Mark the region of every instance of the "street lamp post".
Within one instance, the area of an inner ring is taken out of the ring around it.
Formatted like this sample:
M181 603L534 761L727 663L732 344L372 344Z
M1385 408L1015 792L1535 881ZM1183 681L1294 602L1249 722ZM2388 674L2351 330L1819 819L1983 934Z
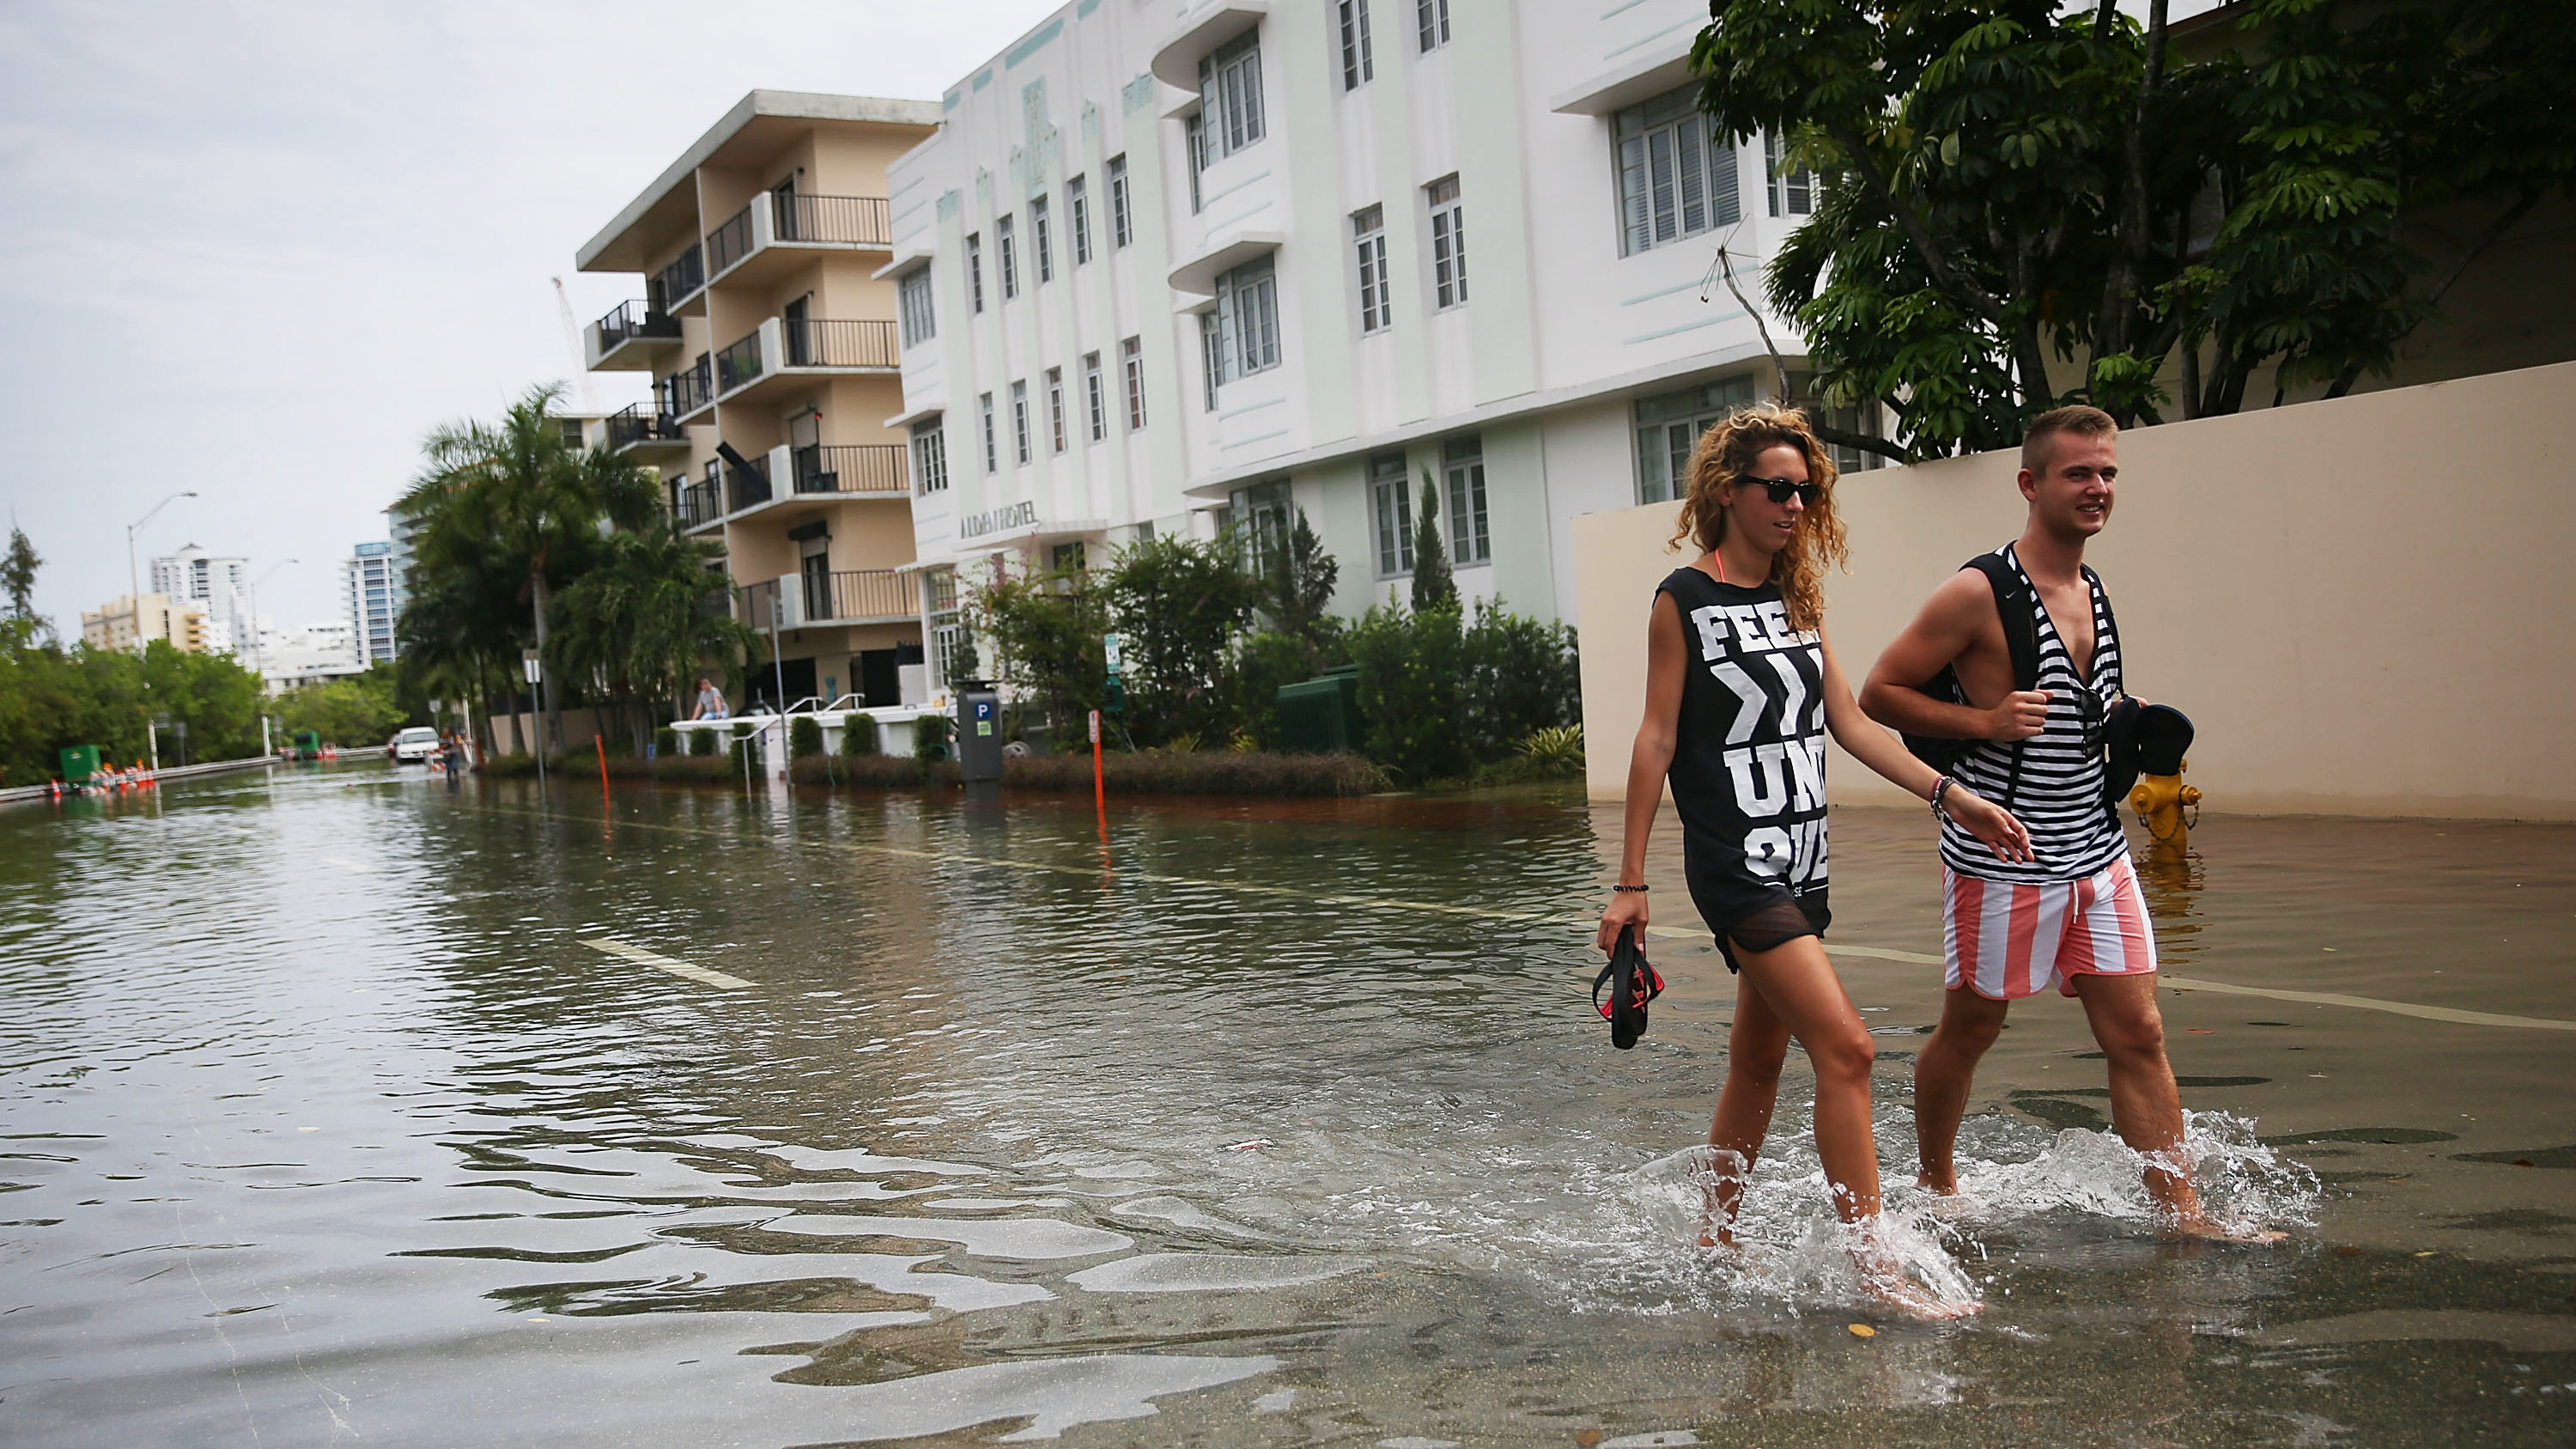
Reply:
M165 497L143 516L127 527L129 558L129 617L137 652L142 654L144 643L140 632L139 611L139 570L136 563L135 542L140 530L163 508L178 498L199 496L194 490L182 490Z

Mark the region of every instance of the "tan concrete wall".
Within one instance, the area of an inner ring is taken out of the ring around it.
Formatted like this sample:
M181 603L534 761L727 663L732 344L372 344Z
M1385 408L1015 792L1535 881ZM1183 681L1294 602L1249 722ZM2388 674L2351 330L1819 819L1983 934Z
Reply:
M2566 483L2572 454L2561 420L2576 391L2576 362L2131 431L2120 440L2122 476L2114 518L2089 552L2117 607L2130 686L2142 697L2181 707L2198 726L2188 774L2214 812L2576 819L2576 754L2565 738L2576 709L2576 652L2566 561L2576 554L2576 490ZM1852 573L1830 579L1827 637L1855 685L1927 593L1969 556L2017 536L2024 517L2012 453L1998 453L1854 475L1838 490L1852 545ZM1676 504L1580 516L1572 524L1592 797L1619 799L1643 696L1645 619L1654 583L1688 557L1664 552ZM1838 803L1903 803L1906 799L1837 750L1828 781Z

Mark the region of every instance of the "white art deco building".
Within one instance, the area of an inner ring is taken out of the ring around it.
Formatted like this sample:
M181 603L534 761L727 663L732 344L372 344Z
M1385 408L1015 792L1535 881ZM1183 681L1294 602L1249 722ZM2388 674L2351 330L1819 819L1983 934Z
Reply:
M1338 609L1353 614L1406 583L1426 487L1464 593L1551 618L1570 614L1569 518L1669 496L1676 459L1714 416L1777 389L1756 325L1714 271L1721 244L1750 295L1772 247L1811 210L1808 177L1778 174L1767 137L1733 145L1691 107L1684 59L1707 10L1689 0L1574 6L1522 0L1075 0L963 78L942 97L940 130L889 167L895 248L882 274L900 282L904 413L914 459L914 524L934 670L954 638L955 570L1060 564L1159 530L1206 534L1230 521L1260 551L1302 510L1342 565ZM1798 340L1773 319L1771 333L1796 369Z

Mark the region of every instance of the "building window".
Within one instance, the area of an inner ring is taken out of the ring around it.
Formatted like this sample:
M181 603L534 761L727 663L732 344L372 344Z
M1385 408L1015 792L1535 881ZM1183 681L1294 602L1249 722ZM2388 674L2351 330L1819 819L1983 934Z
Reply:
M1043 284L1052 280L1051 220L1048 197L1040 196L1031 200L1029 208L1032 219L1032 249L1038 283Z
M1443 446L1443 465L1452 559L1458 565L1478 565L1491 563L1485 474L1479 434L1446 440Z
M1128 429L1132 432L1141 431L1146 425L1145 389L1140 337L1131 337L1122 341L1121 352Z
M1032 461L1032 446L1027 383L1023 380L1011 383L1012 420L1014 431L1016 461L1023 466Z
M1416 0L1419 49L1426 53L1448 42L1450 37L1449 0Z
M1091 231L1086 177L1076 176L1066 182L1073 263L1078 267L1091 261Z
M1060 454L1068 449L1068 431L1066 426L1063 385L1061 368L1049 368L1045 374L1052 447L1053 452Z
M1410 574L1413 567L1413 531L1405 457L1398 453L1371 458L1368 467L1377 541L1377 574L1382 579Z
M1126 248L1132 241L1132 227L1126 157L1122 154L1108 159L1104 166L1109 180L1111 234L1114 248Z
M946 491L948 484L944 439L944 419L935 418L915 425L910 430L910 447L917 491L924 495Z
M1346 90L1351 90L1373 79L1373 64L1367 0L1337 0L1341 65Z
M1787 216L1805 216L1812 213L1816 187L1813 173L1803 166L1788 174L1782 174L1783 157L1778 135L1766 132L1764 139L1769 215L1775 218Z
M1206 164L1203 117L1197 112L1184 117L1184 149L1189 181L1189 197L1191 209L1194 214L1202 209L1201 176Z
M906 273L899 282L899 307L905 347L916 346L935 337L935 319L929 266L923 266Z
M1089 441L1098 442L1106 440L1108 428L1105 401L1105 386L1100 353L1095 351L1084 356L1082 363Z
M971 233L965 237L966 264L969 275L970 304L972 312L976 314L983 312L985 305L982 275L982 256L979 234Z
M1267 255L1217 276L1216 306L1201 315L1201 332L1208 407L1214 410L1217 389L1226 383L1279 365L1280 357L1276 278L1274 259Z
M1220 160L1262 140L1264 135L1258 32L1257 26L1200 60L1202 152L1206 161Z
M1686 490L1688 459L1702 431L1755 401L1753 380L1749 376L1726 379L1637 400L1634 409L1638 443L1638 502L1649 503L1675 498Z
M1425 187L1430 213L1435 298L1437 307L1444 309L1465 303L1468 297L1463 235L1463 205L1457 176L1453 175Z
M979 395L979 411L984 471L988 476L998 472L998 457L997 453L993 395L988 392Z
M1354 214L1352 220L1357 265L1360 325L1363 335L1378 332L1391 326L1391 300L1382 207L1370 206Z
M1614 123L1624 254L1633 254L1740 220L1736 157L1732 147L1696 105L1697 87L1692 85L1617 113Z
M1276 567L1288 548L1292 502L1290 485L1283 479L1230 490L1229 510L1242 568L1257 577L1267 577Z
M1219 388L1226 379L1225 348L1222 326L1217 308L1199 313L1204 409L1212 413L1217 409Z
M1004 216L996 221L998 262L1003 300L1015 299L1019 293L1019 278L1014 241L1014 217Z
M1054 544L1050 552L1050 564L1053 571L1062 574L1078 574L1084 572L1087 567L1085 544L1081 539Z
M1793 371L1788 378L1791 395L1817 424L1863 435L1879 435L1877 407L1873 404L1846 406L1828 406L1815 396L1813 374ZM1888 460L1881 454L1845 445L1828 443L1826 447L1839 475L1887 467Z

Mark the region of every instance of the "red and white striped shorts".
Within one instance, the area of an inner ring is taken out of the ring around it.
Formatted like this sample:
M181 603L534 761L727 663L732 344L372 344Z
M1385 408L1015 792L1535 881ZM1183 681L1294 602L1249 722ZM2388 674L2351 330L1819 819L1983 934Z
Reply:
M1968 986L1985 998L2009 1001L2038 994L2055 981L2062 995L2076 996L2073 979L2083 974L2120 975L2150 974L2158 970L2152 928L2132 861L2124 854L2101 872L2080 880L2034 884L1988 881L1945 870L1945 987Z

